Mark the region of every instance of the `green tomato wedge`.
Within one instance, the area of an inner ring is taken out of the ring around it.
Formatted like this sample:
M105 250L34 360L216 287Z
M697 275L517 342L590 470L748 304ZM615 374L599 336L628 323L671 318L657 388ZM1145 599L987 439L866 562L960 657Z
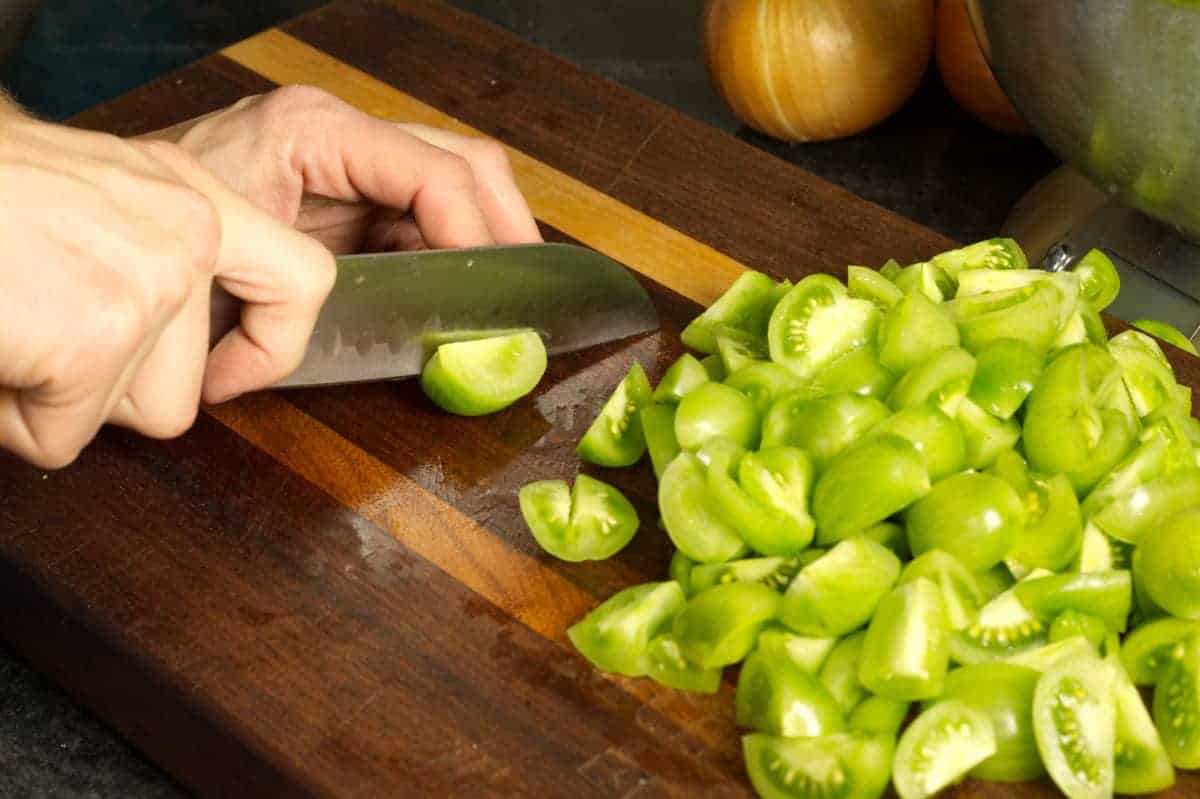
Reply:
M955 662L965 665L1009 659L1015 655L1037 649L1047 643L1047 627L1037 617L1022 604L1010 588L985 604L976 619L965 629L951 633L949 643L950 656Z
M850 730L876 734L896 738L908 715L911 706L909 702L899 701L880 696L868 696L853 709L847 718L847 725Z
M975 778L1001 782L1017 782L1036 779L1045 774L1035 740L1032 710L1033 698L1040 673L1027 667L1001 662L990 662L956 668L947 675L943 693L929 704L956 701L983 713L990 719L996 742L995 752L972 768L968 774Z
M779 594L760 583L736 582L718 585L691 598L675 619L673 633L685 657L691 662L703 668L717 668L740 661L751 651L762 627L777 616L779 605Z
M840 356L824 367L803 386L813 397L841 393L850 393L884 400L895 384L896 376L881 365L876 348L871 345L864 345Z
M605 601L567 631L568 638L579 652L596 667L604 671L630 676L645 676L647 672L646 651L651 640L670 626L671 622L684 608L686 602L683 591L675 581L641 584L624 589Z
M754 582L762 584L774 590L783 592L801 568L797 559L777 556L743 559L721 564L698 564L691 571L691 594L698 594L716 585L738 582Z
M653 404L642 408L639 412L640 422L655 477L661 479L663 472L681 450L675 434L675 424L676 406L666 404Z
M1051 352L1055 352L1075 344L1084 343L1090 343L1100 346L1105 346L1108 339L1107 331L1099 314L1085 302L1076 302L1074 309L1058 332L1054 341L1051 346Z
M894 278L895 285L905 294L920 293L933 302L940 303L954 294L954 282L945 271L929 262L920 262L903 268Z
M1072 564L1072 570L1080 572L1092 572L1119 569L1131 569L1133 565L1132 556L1134 549L1131 545L1108 536L1102 532L1093 524L1089 522L1085 526L1079 552ZM1138 580L1136 570L1134 576L1135 582Z
M1015 581L1014 576L1009 568L1004 564L998 564L990 569L975 573L975 578L980 590L986 601L990 601L1011 588Z
M958 323L963 347L974 354L998 339L1017 339L1025 342L1038 352L1045 353L1050 349L1058 331L1063 295L1053 283L1046 279L1019 288L984 293L955 299L949 305Z
M878 270L879 274L889 280L894 282L903 267L893 258L889 258Z
M536 332L526 331L515 334L442 344L423 368L420 381L424 393L439 407L451 413L467 416L476 416L497 412L533 391L547 369L547 353L541 338Z
M990 717L982 711L955 700L947 700L924 710L909 726L900 737L893 760L893 782L900 799L925 799L964 779L971 770L997 752L997 742Z
M695 356L685 353L668 367L659 383L653 391L652 398L655 403L666 404L675 404L689 392L710 379L707 371Z
M635 362L609 398L577 447L577 453L582 460L596 465L608 467L623 467L632 465L642 458L646 448L639 411L650 404L652 392L646 375L640 363Z
M1109 666L1093 654L1082 654L1071 661L1061 661L1042 674L1035 689L1033 707L1035 739L1044 764L1052 780L1069 799L1099 799L1112 796L1114 787L1114 753L1116 718L1115 678Z
M863 648L859 671L860 682L872 693L899 701L911 701L933 698L941 693L948 666L947 627L940 589L926 578L918 578L910 582L897 586L881 600L870 622Z
M958 328L952 315L918 290L906 295L891 307L883 317L878 330L879 363L885 368L897 374L905 372L939 349L950 346L957 346L960 341Z
M681 453L666 468L659 483L658 499L664 525L675 547L693 561L701 563L720 563L740 556L746 552L746 547L735 529L728 525L713 511L707 493L706 468L693 453Z
M1165 790L1175 783L1175 772L1161 737L1139 692L1118 661L1113 660L1110 655L1108 663L1115 680L1116 720L1114 751L1114 791L1123 795L1145 795Z
M1079 504L1070 481L1062 474L1048 477L1031 473L1025 480L1026 489L1018 492L1022 499L1026 512L1025 523L1008 555L1008 561L1017 564L1024 569L1038 568L1059 571L1071 564L1080 550L1083 537L1083 527Z
M1134 578L1141 583L1152 600L1173 616L1186 619L1200 619L1200 506L1177 515L1168 521L1153 535L1145 537L1138 546L1139 556L1135 564L1138 570Z
M904 528L900 525L893 522L880 522L864 529L857 535L880 544L893 552L901 559L906 560L911 557Z
M834 458L817 481L812 498L813 514L817 523L817 542L821 545L829 545L888 518L928 493L930 486L928 471L920 453L909 440L891 434L882 434L871 437Z
M684 329L681 335L683 345L707 355L717 352L717 346L715 329L719 325L727 325L760 335L764 334L774 305L777 301L777 282L763 273L748 270L737 278L725 293Z
M1018 423L1013 419L1000 419L991 415L966 396L959 403L956 417L964 439L964 458L966 467L972 469L984 469L991 465L1001 453L1011 450L1020 439L1021 429Z
M718 353L722 360L727 374L731 374L748 365L767 362L769 357L765 337L751 333L726 325L720 325L715 328L715 335Z
M523 517L541 548L550 554L563 560L574 562L605 559L615 554L627 545L637 531L639 523L636 510L617 489L603 482L582 474L577 476L574 486L568 491L566 482L558 480L539 481L524 486L519 493L519 502Z
M1176 644L1159 673L1154 692L1153 717L1171 762L1177 767L1185 769L1200 769L1200 637L1193 635Z
M933 404L949 416L954 417L960 402L967 394L976 370L976 360L970 353L959 347L948 347L937 351L908 371L897 383L889 395L887 402L894 411L920 405Z
M971 571L978 572L1000 563L1012 548L1024 525L1025 509L1015 491L1005 482L989 474L967 472L946 479L935 485L927 495L914 503L905 516L910 547L914 556L939 548L957 558Z
M1168 661L1182 650L1177 650L1177 645L1190 636L1200 635L1200 622L1166 617L1144 623L1131 632L1122 643L1121 660L1125 670L1136 685L1145 686L1153 685L1157 681Z
M815 676L799 667L788 658L759 649L751 653L742 665L735 697L736 721L738 726L792 738L809 738L845 731L846 724L840 707Z
M976 577L959 559L940 549L932 549L909 562L902 571L898 581L901 585L923 578L933 583L940 590L947 627L951 630L961 630L967 628L977 617L986 600Z
M815 399L806 399L793 395L777 401L768 412L763 422L762 437L764 446L786 445L800 448L807 452L817 472L822 472L832 459L861 437L869 429L888 417L891 412L885 404L876 399L853 394L836 394Z
M962 272L980 269L1028 269L1028 262L1025 254L1016 241L1011 238L1002 238L998 237L981 241L934 256L931 261L956 281L960 280Z
M976 357L976 369L968 394L969 399L989 414L999 419L1010 419L1022 405L1034 388L1043 368L1044 358L1029 344L1018 339L1002 338L994 341L981 349Z
M765 555L795 555L811 543L815 530L815 524L809 512L808 501L813 481L813 469L809 457L801 450L790 447L767 447L743 457L738 466L738 483L742 492L755 504L767 509L773 519L784 519L778 524L757 526L751 529L749 525L738 526L744 541L755 551Z
M1168 323L1152 319L1140 319L1132 322L1132 326L1160 340L1194 355L1200 354L1193 343L1181 332L1176 328Z
M1024 580L1016 584L1013 590L1022 603L1044 621L1050 621L1067 609L1092 615L1102 619L1110 631L1121 632L1125 630L1132 605L1132 581L1129 571L1110 570L1085 573L1069 573Z
M826 637L802 636L776 624L764 628L760 633L756 646L757 650L771 655L776 658L785 658L804 671L814 676L818 675L837 642L836 638Z
M1072 609L1068 609L1056 616L1050 625L1048 637L1051 643L1078 637L1084 638L1094 646L1099 647L1109 634L1109 628L1105 621L1099 617Z
M708 375L709 380L719 382L724 380L727 376L723 361L718 354L715 353L701 358L700 362Z
M965 464L965 443L960 427L949 417L933 405L918 405L898 411L877 424L868 431L868 435L893 434L909 440L922 456L932 481L936 482L962 470Z
M718 437L728 438L745 448L757 447L760 431L760 417L752 401L739 391L717 382L708 382L696 388L681 399L677 407L675 422L675 435L683 450L696 450L709 440Z
M1087 252L1075 265L1071 271L1081 279L1083 297L1090 306L1097 311L1103 311L1117 298L1120 288L1119 273L1110 258L1100 250L1092 249Z
M772 313L768 330L768 341L771 360L790 369L802 378L808 378L838 357L873 340L880 315L878 308L871 301L851 298L842 284L833 277L817 274L802 279L779 302Z
M900 573L900 560L888 549L867 539L853 538L839 543L822 556L803 568L790 584L780 606L780 620L791 629L801 634L826 637L843 635L862 626L871 618L879 602L895 583Z
M743 736L743 756L752 786L760 799L879 799L887 788L894 744L891 737L859 733L840 733L814 738L787 738L760 733Z
M1061 661L1067 661L1085 655L1095 655L1098 647L1083 636L1074 636L1069 638L1047 643L1029 650L1018 652L1004 659L1004 662L1033 669L1042 674Z
M850 713L868 694L859 679L859 667L866 631L864 630L841 639L830 653L822 667L819 676L822 683L846 713Z
M691 573L696 564L681 551L675 549L669 564L669 577L680 585L686 596L692 596L691 581Z
M1127 330L1109 340L1109 351L1120 365L1122 377L1138 415L1144 417L1152 413L1161 405L1170 401L1174 397L1176 382L1172 367L1154 338L1136 330Z
M874 269L860 266L848 266L847 271L847 277L846 281L848 292L851 297L871 301L885 311L893 306L902 299L903 293L892 281Z
M759 363L755 362L748 365L729 375L724 381L727 386L737 390L749 398L759 413L765 415L775 401L801 387L800 380L789 370L776 364L767 362Z
M1013 300L1023 300L1025 296L1030 296L1031 292L1013 294L1007 293L1023 289L1030 289L1042 284L1052 284L1060 293L1055 326L1061 336L1063 329L1081 303L1081 282L1078 276L1068 272L1050 272L1039 269L1013 270L984 270L973 271L961 277L957 295L961 307L973 311L985 309L989 312L1011 305ZM981 297L978 303L971 298Z
M718 691L722 677L722 671L718 668L707 669L699 667L687 661L674 635L668 632L655 637L647 647L645 659L647 676L659 683L675 689L712 695Z
M1112 356L1100 348L1090 345L1077 345L1064 351L1053 359L1045 369L1027 403L1022 438L1026 457L1034 470L1048 474L1065 473L1078 493L1085 493L1121 460L1134 442L1134 430L1126 416L1119 411L1097 409L1095 402L1120 376L1120 367Z

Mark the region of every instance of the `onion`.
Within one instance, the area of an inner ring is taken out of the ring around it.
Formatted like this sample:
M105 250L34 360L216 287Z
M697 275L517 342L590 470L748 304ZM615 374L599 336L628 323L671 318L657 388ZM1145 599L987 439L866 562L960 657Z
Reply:
M1013 135L1031 135L1031 130L1018 114L998 84L983 54L972 26L965 0L940 0L937 15L936 42L936 57L938 68L948 92L963 109L995 130Z
M708 67L717 90L738 118L757 131L785 141L814 141L845 137L869 128L898 110L916 90L932 56L934 30L933 0L708 0L704 9L703 36Z

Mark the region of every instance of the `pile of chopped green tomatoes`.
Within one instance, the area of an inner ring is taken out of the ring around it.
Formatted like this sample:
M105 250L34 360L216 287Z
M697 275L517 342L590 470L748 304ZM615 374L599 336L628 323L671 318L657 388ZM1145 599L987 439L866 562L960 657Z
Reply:
M1157 792L1173 784L1176 768L1200 768L1200 425L1191 415L1192 390L1178 383L1158 341L1135 329L1108 338L1099 313L1118 293L1118 275L1102 252L1089 253L1076 270L1057 274L1031 269L1014 241L994 238L905 267L849 268L847 283L819 274L792 284L749 271L681 334L689 349L653 387L635 363L577 447L582 460L605 467L631 467L648 452L658 484L659 521L675 547L667 581L627 587L567 631L576 648L597 668L690 691L716 692L728 667L737 664L735 701L749 779L763 798L871 799L893 784L901 799L925 798L969 777L1004 782L1049 778L1071 799ZM629 542L640 525L635 509L614 487L582 475L571 488L563 481L536 481L519 492L524 517L544 550L571 561L611 557ZM1153 686L1153 703L1144 702L1138 686Z

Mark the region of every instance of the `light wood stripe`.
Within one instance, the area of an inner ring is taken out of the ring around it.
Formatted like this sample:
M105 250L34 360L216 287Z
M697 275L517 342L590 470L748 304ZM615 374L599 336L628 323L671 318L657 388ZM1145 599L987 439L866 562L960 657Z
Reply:
M206 409L210 415L293 472L308 480L344 506L386 531L407 547L541 636L571 649L564 631L597 603L582 589L525 554L516 551L478 523L273 392L262 392ZM736 732L730 699L731 686L725 683L722 696L706 696L667 689L647 679L632 680L595 672L596 678L615 681L628 693L672 720L688 734L708 746L725 751L736 746Z
M730 257L513 148L506 147L518 183L538 219L704 306L710 304L746 267ZM477 130L381 81L334 58L274 28L223 50L221 54L278 84L302 83L319 87L367 113L386 118L436 126L475 136L481 135Z

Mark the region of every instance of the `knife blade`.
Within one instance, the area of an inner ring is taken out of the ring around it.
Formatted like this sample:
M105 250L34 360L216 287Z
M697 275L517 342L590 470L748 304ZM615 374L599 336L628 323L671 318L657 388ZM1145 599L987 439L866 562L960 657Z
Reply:
M656 310L643 286L621 264L594 250L570 244L550 243L460 249L339 256L336 283L321 311L300 367L275 387L301 387L393 379L419 374L425 361L439 342L487 335L508 329L532 328L541 334L551 356L655 330L659 324ZM240 302L214 285L210 319L210 344L238 325Z

